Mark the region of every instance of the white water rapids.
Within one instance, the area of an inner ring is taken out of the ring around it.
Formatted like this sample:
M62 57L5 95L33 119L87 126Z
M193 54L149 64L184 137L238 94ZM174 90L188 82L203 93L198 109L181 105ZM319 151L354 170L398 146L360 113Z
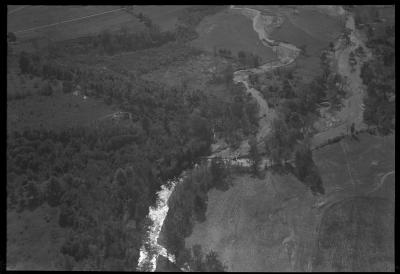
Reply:
M265 116L268 106L257 89L250 88L248 80L249 74L258 74L266 72L279 67L285 66L292 63L298 55L300 51L298 48L291 44L279 42L269 39L265 29L266 24L270 23L267 17L262 15L260 11L248 8L237 8L233 6L229 8L241 11L246 16L250 17L253 23L253 28L257 33L264 46L271 47L276 54L279 60L264 64L259 67L250 69L236 71L234 74L234 83L242 83L245 87L247 92L251 94L257 101L261 105L260 110L260 116ZM148 230L145 241L140 250L140 255L137 269L142 271L146 270L155 271L157 260L160 255L168 258L171 262L175 263L175 257L168 253L166 249L158 243L159 235L165 219L169 210L168 201L175 187L183 180L183 174L179 179L169 182L161 187L161 189L157 194L157 202L155 207L150 207L148 216L152 221L152 225ZM249 159L239 159L232 157L229 159L224 159L232 165L248 167L252 164ZM262 119L260 125L260 132L264 128L268 126L267 119ZM150 247L151 251L147 250L146 246Z

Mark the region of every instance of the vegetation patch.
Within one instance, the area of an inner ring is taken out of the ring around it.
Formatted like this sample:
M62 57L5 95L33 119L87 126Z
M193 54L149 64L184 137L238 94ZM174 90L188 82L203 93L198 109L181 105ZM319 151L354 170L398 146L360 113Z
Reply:
M334 186L339 186L343 188L347 185L356 184L362 184L365 190L369 189L379 181L379 174L384 174L394 169L394 163L395 155L393 150L394 142L394 136L381 137L372 135L367 133L357 135L359 142L348 137L338 142L322 148L314 152L314 160L319 170L327 192L336 187ZM389 177L387 180L391 180Z
M296 73L302 78L311 79L320 73L320 59L319 59L323 49L327 48L331 42L335 41L344 29L344 22L334 17L331 17L317 11L302 9L298 14L294 14L291 12L286 14L285 19L282 25L271 33L271 38L275 40L293 44L302 49L303 51L296 61Z
M383 199L362 197L358 197L353 199L336 204L329 208L324 214L319 230L319 234L313 264L313 269L321 271L369 271L373 270L380 271L394 271L394 246L393 242L394 228L393 221L394 217L387 202Z
M369 35L367 46L372 49L373 59L364 63L361 69L361 77L364 83L367 87L367 93L364 99L365 109L363 115L366 125L377 126L379 133L386 135L392 133L395 129L395 27L392 25L386 27L384 33L380 32L376 38L375 34Z

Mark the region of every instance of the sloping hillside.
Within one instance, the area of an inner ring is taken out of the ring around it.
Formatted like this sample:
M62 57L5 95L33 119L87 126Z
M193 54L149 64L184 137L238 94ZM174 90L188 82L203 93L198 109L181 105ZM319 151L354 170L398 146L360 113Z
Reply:
M228 10L206 18L201 22L197 29L199 36L192 44L200 48L208 51L212 53L214 50L225 49L231 50L233 56L237 57L238 51L244 51L253 53L261 57L263 62L270 61L276 58L271 48L266 47L262 44L252 26L252 21L241 14L235 14Z

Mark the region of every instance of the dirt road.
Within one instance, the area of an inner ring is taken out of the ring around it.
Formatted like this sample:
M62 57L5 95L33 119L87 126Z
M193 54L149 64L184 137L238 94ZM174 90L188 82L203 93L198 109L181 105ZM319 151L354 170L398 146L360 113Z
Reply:
M48 24L31 28L26 29L22 30L14 31L14 33L19 33L33 31L40 29L41 29L58 25L66 23L73 22L86 19L89 18L106 14L118 11L124 10L127 8L118 8L120 9L116 9L109 11L103 12L90 15L76 18L71 19L50 24Z

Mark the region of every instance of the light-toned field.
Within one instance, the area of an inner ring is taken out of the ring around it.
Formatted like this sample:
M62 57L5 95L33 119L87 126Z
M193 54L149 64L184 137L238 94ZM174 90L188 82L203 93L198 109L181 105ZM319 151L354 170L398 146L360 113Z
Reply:
M354 189L359 195L372 189L380 182L380 178L386 173L395 169L395 150L394 135L383 137L379 137L367 134L358 135L360 142L353 140L349 137L342 140L341 142L330 145L318 150L314 154L314 159L324 182L325 189L329 191L340 188L347 189ZM385 183L391 184L394 183L394 175L386 179Z
M140 12L148 16L152 19L154 23L158 24L163 30L173 30L177 21L177 18L182 10L190 6L186 5L138 5L133 8L134 12Z
M394 135L383 138L361 133L359 143L348 138L339 143L328 146L315 152L313 157L322 178L326 194L319 197L313 196L307 188L292 176L267 175L265 179L256 179L249 176L236 177L233 181L233 186L225 192L211 190L208 194L208 203L205 222L196 224L190 237L186 238L186 245L200 244L205 251L212 249L218 252L221 259L228 267L228 271L309 271L316 270L331 271L338 268L333 264L337 259L328 256L330 248L324 248L322 259L318 257L318 241L327 237L331 223L324 222L320 226L321 220L332 219L344 224L335 228L336 241L341 244L352 232L364 236L363 240L349 242L356 252L346 256L345 270L351 270L354 265L359 266L363 256L369 260L364 264L378 271L393 268L393 248L387 243L394 240L393 230L394 174ZM373 253L377 244L373 236L381 237L385 244L378 253ZM369 211L357 219L345 221L354 214L353 210ZM345 252L349 250L338 245L336 252ZM364 197L369 205L366 207L357 197ZM385 224L383 228L377 216L383 216ZM324 218L325 214L334 214L335 218ZM331 205L337 205L331 210ZM346 226L346 221L351 227Z
M287 11L284 12L285 20L281 26L271 33L271 38L278 41L284 41L295 45L299 47L305 45L307 56L300 55L296 62L297 70L296 68L297 74L307 79L311 79L320 72L320 57L321 51L328 46L330 42L334 42L338 37L344 28L344 23L341 17L333 17L319 12L315 10L301 9L297 15Z
M108 106L100 99L89 98L84 101L82 97L69 94L65 94L60 91L50 96L33 95L19 100L14 100L7 102L7 131L21 130L27 127L37 128L41 125L46 128L59 129L64 129L67 127L77 125L86 125L91 123L100 117L115 112L115 110Z
M205 18L199 25L197 29L199 34L199 38L193 41L193 45L212 53L215 46L217 50L222 48L231 50L233 56L237 57L237 53L242 50L256 54L262 58L263 62L274 60L276 57L271 48L266 47L262 44L252 26L252 21L241 14L232 13L230 10L227 10Z
M311 206L315 200L304 185L291 176L279 176L267 174L267 178L262 180L244 176L234 179L232 187L225 192L218 191L214 189L209 192L206 221L195 225L192 235L186 241L186 245L200 244L206 250L212 249L219 253L220 258L228 267L228 271L289 271L302 268L303 263L295 261L298 259L289 258L289 253L294 251L293 247L285 245L286 242L292 242L295 238L301 241L301 245L311 246L310 239L316 221ZM297 257L302 258L311 250L305 249L299 252Z
M394 222L395 152L394 135L383 137L378 137L366 134L358 135L359 142L346 138L340 142L326 147L316 152L314 158L321 174L327 194L323 200L334 205L327 208L318 231L318 244L315 251L315 260L313 264L315 271L394 271ZM345 198L343 202L335 203L335 201Z
M66 230L59 227L58 222L58 209L49 207L46 203L33 211L26 210L20 213L18 213L13 210L7 210L7 269L24 270L55 270L59 269L56 264L60 255L59 251L66 235Z

